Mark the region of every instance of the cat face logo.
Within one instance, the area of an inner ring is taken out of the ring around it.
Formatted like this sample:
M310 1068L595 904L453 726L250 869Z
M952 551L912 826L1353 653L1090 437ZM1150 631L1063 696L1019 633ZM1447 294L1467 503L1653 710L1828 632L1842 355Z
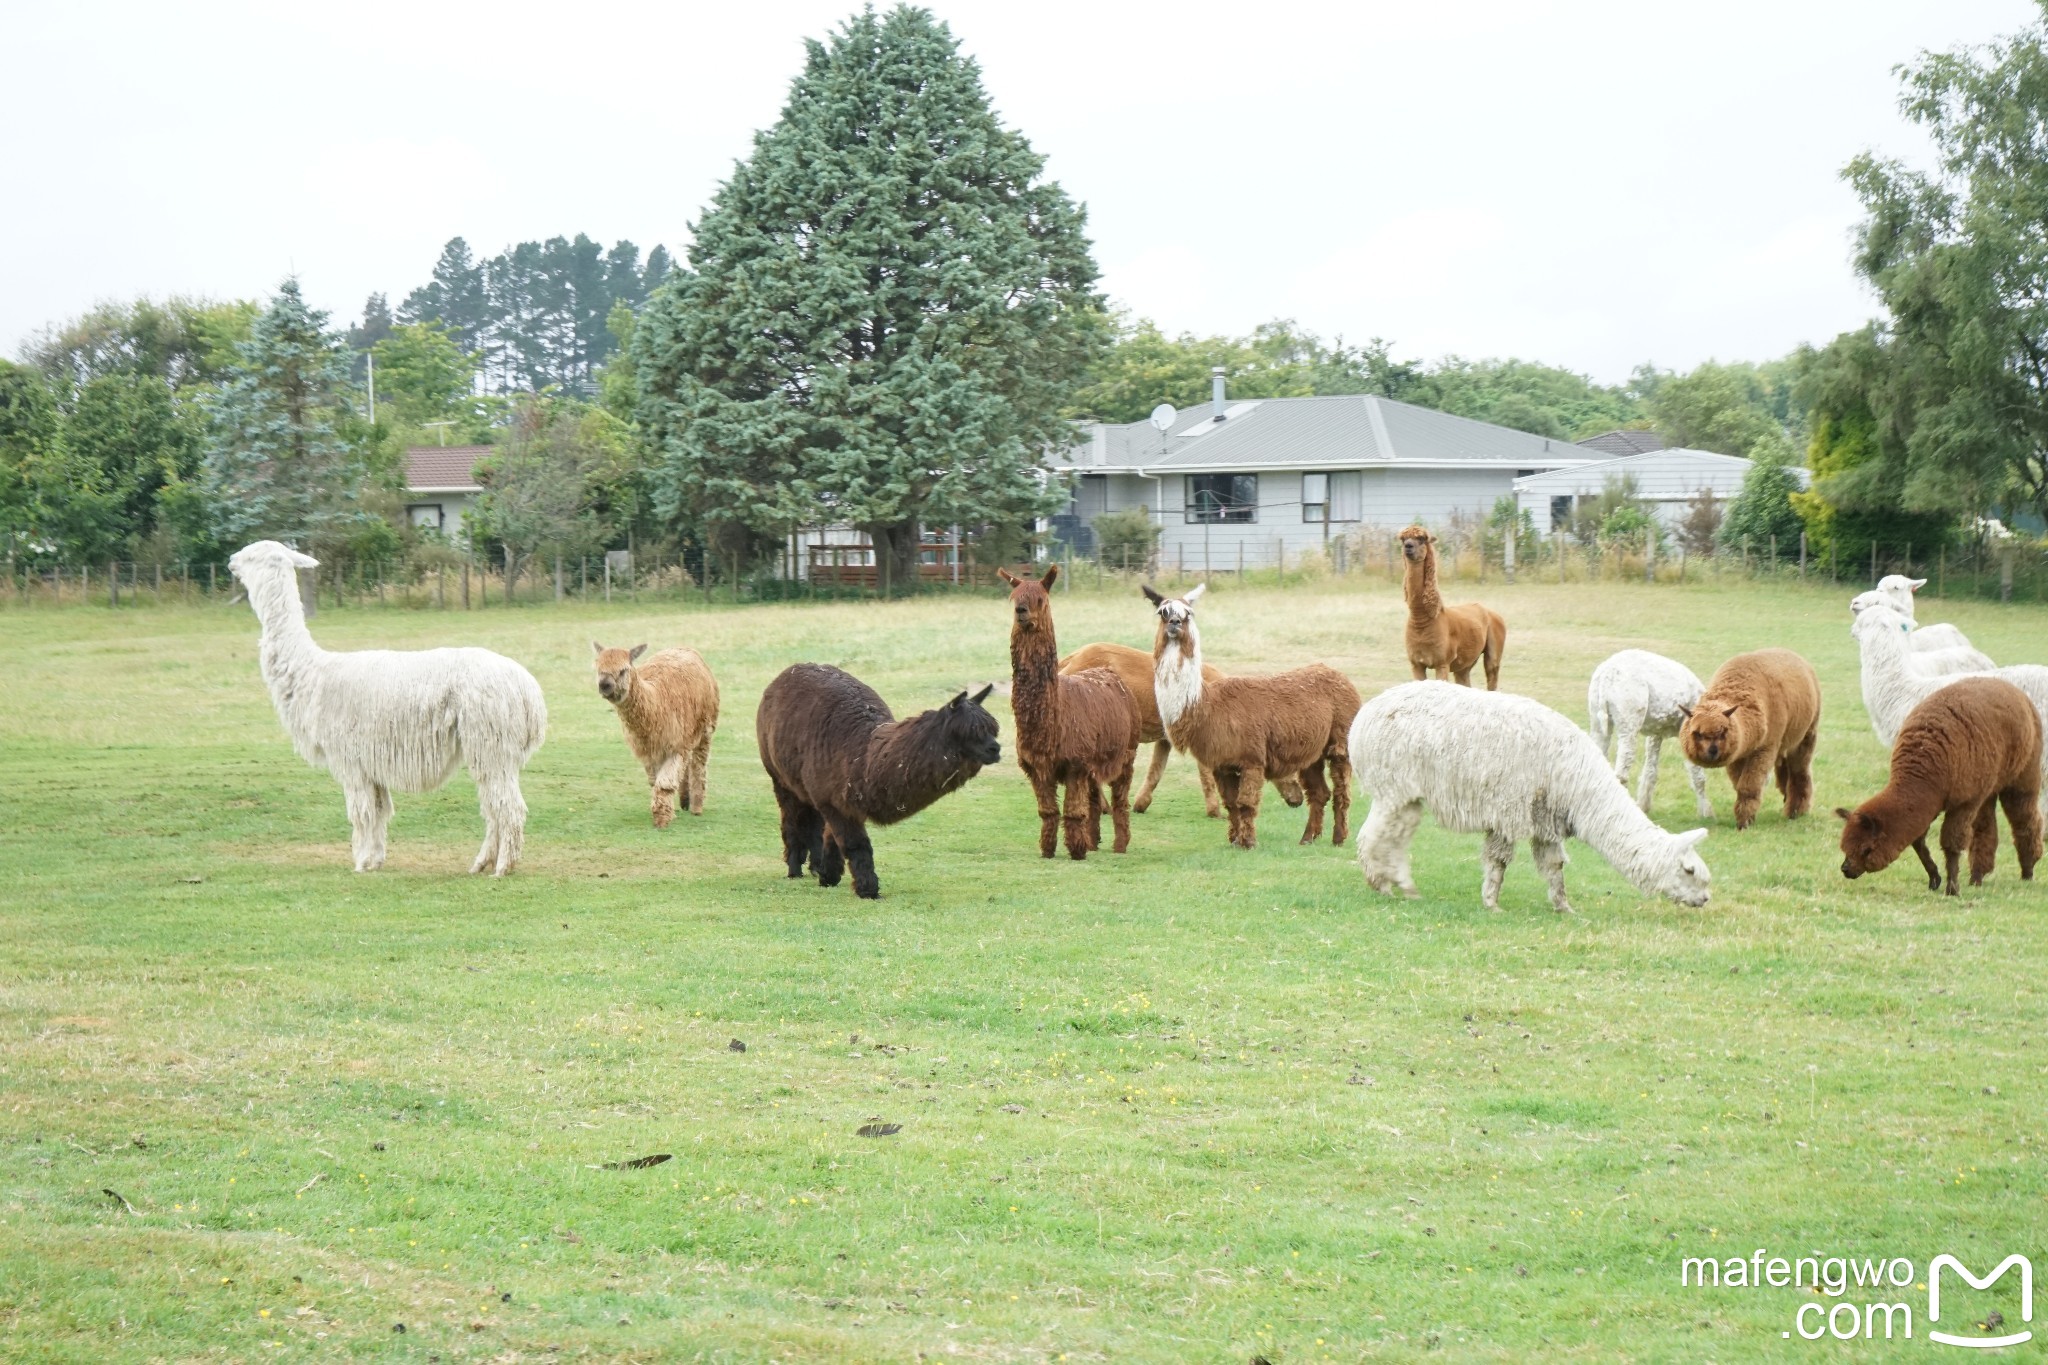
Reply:
M1974 1338L1960 1337L1934 1329L1932 1325L1940 1316L1941 1275L1944 1267L1952 1269L1971 1287L1980 1290L1988 1289L2009 1270L2017 1265L2020 1275L2020 1317L2022 1322L2030 1322L2032 1313L2032 1271L2029 1259L2019 1254L2010 1255L1989 1274L1980 1279L1953 1256L1942 1253L1931 1262L1928 1274L1928 1303L1929 1339L1943 1344L1969 1348L1998 1348L2024 1343L2031 1339L2031 1329L2001 1336Z

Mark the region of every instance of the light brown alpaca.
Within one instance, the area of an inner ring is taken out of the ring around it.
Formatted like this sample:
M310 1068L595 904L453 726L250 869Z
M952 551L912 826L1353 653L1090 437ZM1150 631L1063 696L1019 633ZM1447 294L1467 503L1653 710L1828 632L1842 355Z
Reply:
M1148 651L1113 643L1091 643L1060 661L1060 673L1071 675L1090 668L1107 667L1117 673L1138 706L1140 722L1139 743L1154 745L1148 771L1131 807L1134 813L1145 813L1172 751L1172 744L1165 734L1154 693L1153 658ZM1208 818L1219 818L1222 813L1214 775L1207 766L1196 764ZM1300 783L1292 774L1273 774L1274 785L1289 806L1298 808L1304 799ZM1224 677L1220 669L1204 665L1205 684Z
M1906 719L1893 748L1889 785L1854 811L1836 808L1845 823L1841 838L1843 876L1852 879L1887 867L1910 843L1928 877L1930 890L1942 888L1942 879L1925 842L1935 816L1944 816L1940 841L1946 859L1946 894L1956 896L1960 856L1966 844L1970 855L1970 885L1978 885L1994 868L1997 844L1996 809L2005 808L2023 880L2030 880L2042 852L2042 820L2038 805L2042 735L2039 717L2027 695L2002 678L1970 678L1945 686L1918 704Z
M1115 853L1125 853L1129 842L1129 797L1140 725L1138 704L1114 671L1102 667L1064 676L1060 672L1048 591L1060 572L1055 564L1038 580L1022 579L1000 568L997 575L1012 587L1012 708L1017 724L1016 750L1019 763L1034 789L1041 821L1040 846L1042 857L1053 857L1062 822L1059 790L1064 787L1064 843L1070 857L1078 861L1099 845L1103 798L1100 784L1109 783Z
M1324 810L1334 794L1335 818L1333 842L1341 845L1347 837L1351 779L1347 735L1361 702L1356 688L1338 672L1318 663L1270 677L1208 677L1202 666L1201 645L1192 607L1206 589L1201 584L1179 599L1167 599L1147 585L1143 590L1156 612L1154 693L1171 743L1214 771L1222 801L1230 816L1229 842L1245 849L1255 847L1257 813L1262 787L1269 776L1297 773L1311 811L1301 843L1313 843L1322 833Z
M1678 738L1686 758L1699 767L1727 768L1736 793L1735 819L1738 831L1754 823L1766 778L1774 774L1788 820L1806 814L1812 799L1811 765L1818 734L1822 698L1817 676L1809 663L1793 651L1773 648L1734 656L1717 670L1682 724Z
M638 663L647 646L608 649L593 641L598 692L616 708L629 747L645 768L652 791L651 814L655 828L668 828L679 804L693 815L702 815L706 792L708 756L718 717L719 695L715 680L698 653L687 648L666 649Z
M1433 668L1438 679L1469 686L1472 668L1483 659L1487 690L1496 690L1507 630L1503 618L1479 603L1444 607L1438 590L1435 539L1420 525L1411 525L1398 533L1405 563L1403 587L1408 613L1405 642L1414 680L1423 680Z

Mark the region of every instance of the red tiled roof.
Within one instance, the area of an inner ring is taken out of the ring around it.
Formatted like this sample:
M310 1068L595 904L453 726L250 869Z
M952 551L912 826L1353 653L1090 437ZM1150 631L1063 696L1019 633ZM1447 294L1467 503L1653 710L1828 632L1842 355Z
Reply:
M473 472L474 465L491 453L492 447L480 445L441 447L410 447L405 452L406 483L409 490L464 491L481 491Z

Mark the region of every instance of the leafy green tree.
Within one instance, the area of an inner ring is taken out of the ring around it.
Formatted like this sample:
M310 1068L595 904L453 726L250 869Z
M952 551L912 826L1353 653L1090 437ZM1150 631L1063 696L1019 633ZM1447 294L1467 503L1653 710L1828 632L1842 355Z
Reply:
M0 360L0 534L10 551L33 551L36 538L35 480L38 468L57 454L61 443L60 415L47 383L39 371Z
M1783 434L1775 377L1754 366L1739 364L1725 365L1709 361L1686 374L1664 376L1646 405L1667 445L1744 456L1760 444Z
M1873 325L1840 336L1822 350L1805 356L1800 382L1801 399L1810 406L1812 431L1806 458L1815 482L1810 490L1791 493L1791 500L1807 530L1812 551L1859 562L1873 546L1896 551L1909 545L1932 549L1949 538L1962 513L1957 507L1910 508L1904 487L1913 468L1910 446L1923 390L1903 368L1906 350Z
M439 321L399 324L374 348L380 399L390 404L398 421L414 427L430 422L455 419L474 386L477 356L463 353L452 334Z
M1779 555L1795 554L1803 524L1792 503L1792 498L1801 488L1788 463L1779 458L1793 453L1787 444L1760 443L1745 476L1742 490L1729 507L1717 534L1721 545L1727 548L1747 548L1756 553L1766 553L1774 538Z
M508 579L513 582L534 559L572 559L607 545L615 526L630 518L636 501L632 486L637 472L631 460L627 428L601 409L568 400L534 397L520 401L498 446L476 469L483 488L468 518L472 536L493 539L507 551Z
M1096 539L1098 562L1105 564L1143 568L1148 566L1162 529L1147 509L1141 506L1097 515L1091 523Z
M409 293L398 311L398 321L412 323L438 320L454 336L457 347L464 352L481 351L490 319L483 269L475 260L466 240L458 236L447 241L432 271L430 281Z
M870 531L892 584L910 579L921 525L1023 523L1062 501L1041 479L1040 452L1073 439L1059 412L1101 335L1089 320L1100 307L1082 209L1043 175L1044 159L992 111L976 65L929 11L901 7L853 16L827 43L814 41L777 124L761 134L695 227L687 271L676 274L647 304L636 330L643 428L660 453L660 505L723 554L773 542L792 524L849 521Z
M22 355L54 384L61 402L68 403L78 389L96 377L113 374L154 376L180 394L196 392L218 381L235 361L234 345L248 336L256 311L255 304L174 297L160 304L144 297L131 303L103 303L80 317L45 329L25 345Z
M1274 319L1244 338L1181 336L1168 338L1150 321L1121 317L1090 320L1113 331L1113 338L1067 405L1067 414L1078 419L1117 422L1141 421L1161 401L1188 408L1209 401L1213 366L1225 368L1227 393L1234 399L1353 394L1402 395L1412 382L1416 367L1390 360L1387 344L1376 338L1362 347L1351 347L1340 338L1329 344L1291 319Z
M197 413L179 405L168 387L154 375L111 373L95 377L79 389L66 426L66 442L73 460L90 463L98 473L85 481L109 497L121 538L132 548L151 536L158 527L158 501L167 485L192 477L198 466L200 447Z
M361 506L360 495L371 473L364 451L366 432L349 414L348 357L342 338L326 328L327 315L306 305L296 279L287 279L256 322L249 340L238 347L239 361L212 404L200 479L214 543L229 548L263 537L295 541L317 556L330 553L369 530L374 517Z
M1626 389L1597 385L1589 377L1557 367L1513 359L1468 360L1451 355L1420 372L1406 390L1389 396L1436 409L1561 440L1574 440L1639 421L1642 409Z

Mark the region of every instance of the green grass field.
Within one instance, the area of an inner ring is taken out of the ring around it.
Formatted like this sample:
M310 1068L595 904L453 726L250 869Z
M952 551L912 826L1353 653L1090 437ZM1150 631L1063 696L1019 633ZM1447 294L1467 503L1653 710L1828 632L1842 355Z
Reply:
M1680 1288L1682 1256L1834 1255L1985 1260L2034 1249L2048 1214L2042 1166L2048 887L2018 882L2008 845L1990 884L1945 901L1909 865L1845 884L1828 809L1872 794L1886 768L1859 701L1844 589L1467 584L1511 622L1504 683L1583 719L1585 677L1614 648L1649 646L1707 673L1730 652L1786 644L1814 660L1826 690L1816 818L1733 832L1726 777L1714 774L1713 903L1702 911L1642 899L1585 846L1572 845L1573 917L1552 914L1524 847L1495 916L1478 908L1478 838L1423 830L1416 902L1369 894L1345 848L1295 846L1303 817L1268 795L1256 852L1230 850L1178 758L1125 856L1043 862L1003 706L1005 762L909 824L877 832L880 903L783 879L774 806L752 746L754 698L787 662L829 660L872 681L901 712L1007 673L1007 607L994 596L879 605L322 612L314 631L330 648L482 643L526 662L548 691L551 736L527 771L527 862L502 882L463 875L481 832L469 781L399 803L385 872L354 876L339 787L295 758L258 677L247 609L11 611L0 621L0 1360L903 1360L1808 1359L1848 1348L1789 1335L1806 1290ZM700 648L725 693L705 816L651 829L644 781L589 680L589 639ZM1284 591L1219 585L1203 607L1211 661L1251 672L1325 659L1371 692L1404 678L1397 588L1330 581ZM2042 608L1927 603L2000 661L2048 661ZM1150 640L1141 600L1083 588L1055 602L1062 642ZM1655 813L1671 829L1696 823L1673 749ZM666 1151L670 1163L620 1171L604 1164ZM1990 1303L2019 1319L2010 1275Z

